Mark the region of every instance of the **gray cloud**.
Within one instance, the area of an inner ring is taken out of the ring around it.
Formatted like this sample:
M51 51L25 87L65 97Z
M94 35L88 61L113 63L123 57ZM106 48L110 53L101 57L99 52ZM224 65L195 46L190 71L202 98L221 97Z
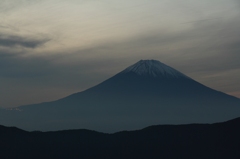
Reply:
M12 10L25 5L30 5L35 4L40 2L42 1L36 0L10 0L12 1L6 0L1 0L0 5L0 12L8 12L6 11Z
M198 66L200 70L211 71L228 71L229 69L233 69L240 68L240 62L239 64L240 56L239 52L240 50L240 35L239 31L240 25L240 21L236 19L229 20L225 22L224 19L214 19L216 20L202 22L201 24L195 24L191 29L181 32L173 34L168 34L156 33L152 35L147 35L144 37L140 37L136 38L133 42L129 42L125 44L129 47L133 46L136 48L140 48L144 51L149 50L148 53L144 54L145 57L153 55L159 55L159 59L167 57L170 63L179 62L183 63L187 63L191 67L187 67L189 72L191 68L195 72ZM135 50L141 52L140 50Z
M193 23L190 29L175 33L153 32L148 32L148 34L143 34L131 39L124 41L101 44L87 49L75 51L72 55L72 62L75 63L82 57L87 58L89 62L94 62L96 67L92 67L90 71L96 70L103 73L110 72L108 74L112 74L119 72L127 66L141 59L157 59L177 69L200 82L221 91L230 92L230 90L240 90L240 87L235 84L238 83L240 71L240 53L239 55L240 47L240 34L239 30L240 26L240 21L236 18L228 19L219 18L211 20ZM235 83L234 88L232 84L226 84L229 83ZM222 82L213 82L218 80ZM110 65L112 69L108 69Z
M127 66L141 59L155 58L180 70L187 74L190 73L209 73L227 71L240 68L239 60L240 56L239 52L240 46L240 35L239 31L240 24L239 20L234 19L226 21L223 19L212 19L214 20L203 21L193 25L190 29L176 33L148 32L147 34L143 34L131 39L120 42L110 42L93 46L86 49L72 50L68 50L67 54L64 52L53 55L46 56L46 58L33 58L27 59L16 57L10 59L14 61L12 67L15 65L17 70L21 68L30 74L31 70L37 75L37 72L47 73L48 72L59 72L59 67L63 70L71 70L69 75L75 71L82 72L96 72L105 74L107 76L115 73ZM20 45L24 47L37 47L47 41L45 40L33 40L30 44L25 44L23 38L10 38L12 43L8 44L8 43L4 46L11 46ZM4 56L5 60L0 62L6 64L10 62L6 58L9 54L0 52L2 57ZM20 73L22 71L14 71L19 73L19 76L23 76L28 73ZM109 69L109 65L112 65L111 69ZM12 71L4 71L8 73ZM52 68L57 67L56 70Z
M121 41L118 39L98 44L94 43L87 48L83 49L74 48L66 51L58 50L54 50L55 55L51 52L42 52L42 56L35 56L34 49L45 45L51 38L36 35L28 36L18 35L16 30L15 34L8 34L2 30L0 33L0 81L1 93L6 96L1 100L0 107L5 103L4 106L18 106L15 104L27 102L30 103L56 99L72 93L86 89L108 78L117 73L126 67L141 59L156 59L179 70L198 81L216 89L224 91L234 91L236 92L240 90L239 82L240 68L240 34L239 30L240 26L239 16L221 17L215 18L190 20L190 22L175 24L180 27L186 25L183 30L172 31L168 32L164 30L143 30L141 35L135 35L131 38L125 39ZM30 51L34 52L32 56L21 56ZM8 26L4 25L1 29L5 31ZM104 29L108 30L107 24ZM26 101L20 102L22 98ZM20 99L15 101L11 99Z

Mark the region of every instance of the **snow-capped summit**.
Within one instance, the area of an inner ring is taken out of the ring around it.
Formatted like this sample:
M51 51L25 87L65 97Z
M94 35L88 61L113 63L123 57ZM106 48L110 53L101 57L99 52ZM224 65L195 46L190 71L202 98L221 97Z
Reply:
M124 73L133 72L139 75L144 75L144 76L148 75L155 77L165 77L172 78L172 77L176 78L180 78L184 77L185 78L190 78L180 72L164 64L159 61L155 60L140 60L140 61L122 71L121 73Z

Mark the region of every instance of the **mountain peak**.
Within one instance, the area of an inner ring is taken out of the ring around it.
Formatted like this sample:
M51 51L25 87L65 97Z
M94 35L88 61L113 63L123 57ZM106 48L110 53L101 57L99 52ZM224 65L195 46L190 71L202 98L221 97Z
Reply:
M159 61L155 60L141 60L122 71L122 73L125 73L132 72L142 76L162 77L175 78L180 78L184 77L185 78L189 78L180 72L164 64Z

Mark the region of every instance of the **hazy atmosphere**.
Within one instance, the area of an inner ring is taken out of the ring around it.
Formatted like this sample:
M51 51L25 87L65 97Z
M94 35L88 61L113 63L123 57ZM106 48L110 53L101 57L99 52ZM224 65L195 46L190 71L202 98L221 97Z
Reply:
M11 107L54 100L61 98L70 94L84 90L99 83L138 61L142 59L156 59L178 70L199 82L207 86L240 98L240 17L240 0L234 0L157 0L120 0L67 0L1 0L0 6L0 92L1 96L0 107Z

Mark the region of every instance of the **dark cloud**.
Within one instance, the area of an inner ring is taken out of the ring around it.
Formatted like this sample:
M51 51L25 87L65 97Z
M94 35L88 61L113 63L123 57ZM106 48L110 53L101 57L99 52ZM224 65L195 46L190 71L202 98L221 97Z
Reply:
M43 38L38 39L38 38L25 37L10 35L0 34L0 46L11 47L16 46L20 46L28 48L35 48L42 45L50 40L51 39Z
M29 51L34 52L32 49L39 47L48 41L49 41L49 38L45 38L41 36L35 35L37 36L21 36L4 33L0 33L0 78L17 78L15 79L26 78L37 77L46 74L48 74L51 67L50 66L47 60L42 59L34 56L25 56Z

